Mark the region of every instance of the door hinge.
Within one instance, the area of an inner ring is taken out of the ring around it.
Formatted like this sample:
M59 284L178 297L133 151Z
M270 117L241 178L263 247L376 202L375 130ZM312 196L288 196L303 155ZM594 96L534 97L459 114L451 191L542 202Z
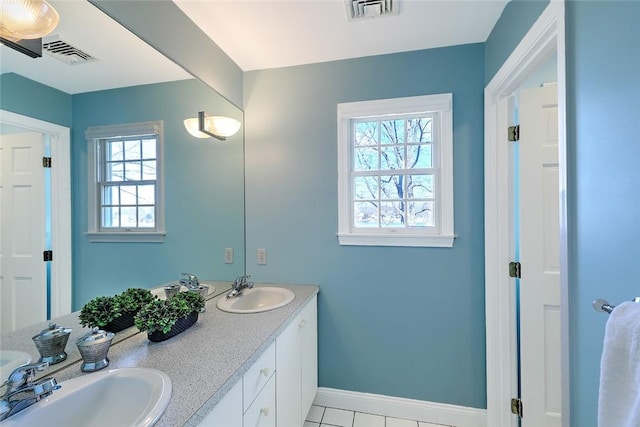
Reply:
M514 125L516 126L512 126L508 127L508 141L512 142L519 141L520 131L520 126L518 125Z
M52 261L53 259L53 254L52 250L45 250L43 253L43 258L44 262Z
M523 418L523 404L521 399L519 398L512 398L511 401L511 412L516 415L520 418Z
M51 168L52 166L52 161L51 157L43 157L42 159L42 163L44 168Z
M509 265L509 276L513 278L521 278L521 263L519 262L510 262Z

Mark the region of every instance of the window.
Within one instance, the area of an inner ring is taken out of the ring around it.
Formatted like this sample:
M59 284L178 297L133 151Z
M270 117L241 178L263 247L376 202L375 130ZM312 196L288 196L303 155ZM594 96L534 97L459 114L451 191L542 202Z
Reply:
M416 246L453 247L453 211L452 94L434 95L338 104L339 218L338 238L341 245Z
M89 160L88 179L89 227L88 234L91 241L136 241L153 242L162 241L164 234L164 216L162 174L162 122L144 122L121 125L90 127L85 133L89 145L88 156Z

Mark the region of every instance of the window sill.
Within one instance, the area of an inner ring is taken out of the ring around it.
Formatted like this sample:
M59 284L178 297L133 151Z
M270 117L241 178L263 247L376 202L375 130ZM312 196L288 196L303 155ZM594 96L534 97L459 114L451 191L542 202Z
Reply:
M89 242L129 242L152 243L156 243L163 242L167 231L147 232L97 232L93 231L85 233L87 235Z
M368 246L386 246L409 247L452 247L456 235L385 235L375 234L353 233L337 233L340 246L341 245Z

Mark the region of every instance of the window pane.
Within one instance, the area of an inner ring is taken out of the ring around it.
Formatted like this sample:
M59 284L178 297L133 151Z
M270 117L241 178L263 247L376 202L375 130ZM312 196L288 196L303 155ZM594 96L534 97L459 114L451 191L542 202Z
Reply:
M432 149L433 149L432 144L426 144L422 145L407 145L407 168L433 168Z
M142 157L145 159L156 159L156 139L154 138L152 139L144 139L142 142Z
M383 146L381 149L381 161L380 170L387 170L392 169L392 170L404 168L404 145L394 145L392 146Z
M393 176L381 176L380 179L381 193L380 198L384 200L393 199L401 199L403 191L403 175L395 175Z
M126 228L135 228L137 225L137 207L121 207L121 227Z
M372 122L356 122L354 135L355 141L354 140L355 146L373 145L377 145L378 135L378 124L377 120Z
M140 162L125 162L125 181L137 181L141 180L141 166Z
M378 213L377 204L370 202L354 202L354 226L357 228L378 228Z
M120 187L121 191L120 193L121 205L136 205L137 196L136 195L136 186L130 186L124 185ZM124 211L123 214L124 216Z
M125 160L136 160L140 159L141 153L141 140L130 140L124 142L125 156Z
M156 162L157 161L154 160L150 161L143 161L142 164L142 180L155 180L157 175L156 172Z
M119 207L104 207L102 210L102 228L108 228L119 227Z
M354 177L354 200L365 200L378 199L378 181L377 177L363 176L365 177Z
M152 207L140 207L138 212L139 214L139 219L138 226L147 228L150 227L155 227L155 209Z
M119 160L123 160L123 141L117 140L119 141L110 141L106 142L106 161Z
M377 148L370 148L356 148L354 155L354 171L373 170L378 170L378 152Z
M105 168L105 181L109 182L109 181L113 182L124 181L124 168L123 163L119 162L107 162Z
M409 175L407 185L407 199L430 199L434 198L434 175Z
M404 211L403 213L404 206L403 202L381 202L380 207L380 220L382 228L404 228Z
M434 202L410 202L409 205L408 226L413 227L431 227L435 226L434 209Z
M408 122L408 142L432 142L432 117L423 118L409 119Z
M381 144L405 144L405 120L391 120L381 122Z
M103 194L102 205L119 205L119 186L107 186L103 188Z
M155 185L139 185L138 188L138 205L149 205L155 203Z

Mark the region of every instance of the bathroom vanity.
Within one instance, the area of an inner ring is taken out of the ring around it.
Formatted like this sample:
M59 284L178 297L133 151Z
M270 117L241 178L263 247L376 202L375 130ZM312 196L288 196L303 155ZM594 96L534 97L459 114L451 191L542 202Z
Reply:
M217 298L225 298L224 294L208 300L205 312L200 313L198 322L185 332L166 341L155 343L149 341L145 333L137 333L113 343L108 354L110 362L108 369L130 367L155 368L167 374L172 382L173 391L170 404L155 426L162 427L195 426L217 427L268 426L301 427L317 391L317 295L319 287L310 285L269 285L283 287L295 292L295 299L284 307L259 313L243 314L223 312L216 307ZM53 376L64 386L65 380L88 374L81 373L80 361L54 372L55 366L44 374ZM70 340L67 350L74 345Z

